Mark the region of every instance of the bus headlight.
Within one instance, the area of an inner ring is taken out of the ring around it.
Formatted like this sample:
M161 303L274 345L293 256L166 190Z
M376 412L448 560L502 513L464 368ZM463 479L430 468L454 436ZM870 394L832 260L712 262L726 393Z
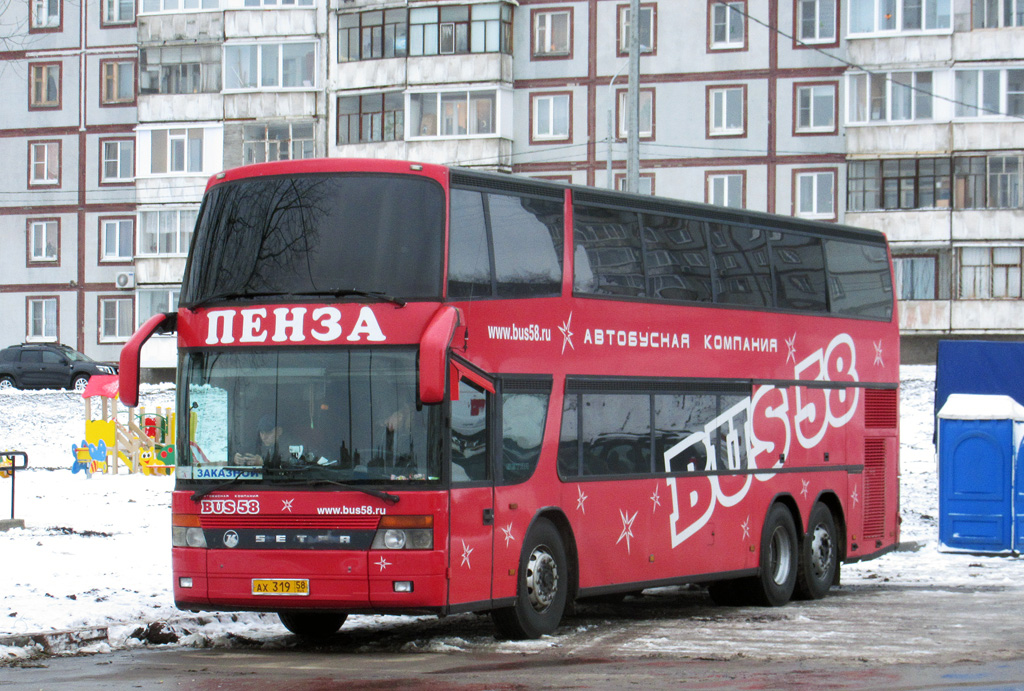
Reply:
M383 516L380 522L372 543L371 549L386 549L390 550L413 549L425 550L433 548L433 516Z
M172 526L172 547L182 547L205 548L207 547L205 536L201 528L180 526Z

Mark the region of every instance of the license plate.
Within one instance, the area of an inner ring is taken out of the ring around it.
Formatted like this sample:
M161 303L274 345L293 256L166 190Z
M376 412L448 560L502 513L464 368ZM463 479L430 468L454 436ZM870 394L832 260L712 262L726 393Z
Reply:
M309 596L309 583L308 579L252 579L252 595L283 596Z

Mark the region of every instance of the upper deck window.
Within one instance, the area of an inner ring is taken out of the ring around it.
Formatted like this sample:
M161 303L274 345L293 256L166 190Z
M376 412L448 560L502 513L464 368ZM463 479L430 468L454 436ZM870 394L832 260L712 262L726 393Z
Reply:
M224 294L275 293L304 297L314 294L327 295L347 290L376 291L401 298L439 298L441 293L441 256L445 218L442 189L432 181L414 176L359 174L305 174L250 178L214 186L206 195L196 231L197 235L183 285L182 304L189 305Z

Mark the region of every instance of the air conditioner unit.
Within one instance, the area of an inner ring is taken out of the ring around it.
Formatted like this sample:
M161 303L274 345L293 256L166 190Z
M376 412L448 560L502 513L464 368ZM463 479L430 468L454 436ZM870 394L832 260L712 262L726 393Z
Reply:
M115 282L118 289L132 289L136 286L135 271L125 271L124 272L120 272L116 275Z

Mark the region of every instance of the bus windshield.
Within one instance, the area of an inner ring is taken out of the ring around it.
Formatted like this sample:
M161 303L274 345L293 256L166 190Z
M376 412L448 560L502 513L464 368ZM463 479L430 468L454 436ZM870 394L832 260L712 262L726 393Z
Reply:
M207 192L197 224L192 252L183 282L181 305L191 306L226 297L344 294L354 290L403 298L436 299L440 298L445 214L443 189L434 181L414 176L339 173L257 177L215 185Z
M182 410L188 410L188 453L179 454L178 479L208 480L235 479L270 484L435 484L441 481L440 406L417 406L415 349L360 349L191 352L184 354L182 366Z

